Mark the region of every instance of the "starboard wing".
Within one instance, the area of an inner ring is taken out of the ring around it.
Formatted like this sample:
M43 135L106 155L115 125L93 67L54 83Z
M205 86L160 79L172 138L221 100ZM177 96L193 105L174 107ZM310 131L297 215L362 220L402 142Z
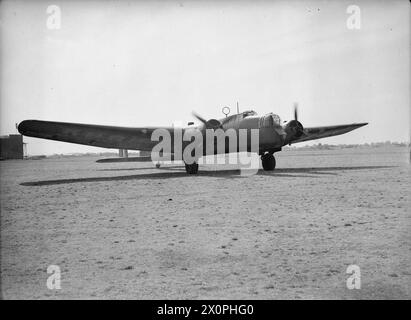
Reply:
M291 141L292 144L295 143L312 140L328 137L339 135L346 133L366 125L369 123L359 123L357 124L337 125L333 126L311 127L304 128L304 134L300 137L296 139Z
M73 123L32 120L24 120L18 126L18 131L22 134L26 136L60 141L106 148L124 149L150 151L159 141L151 141L152 132L157 129L164 129L168 130L172 136L173 128L161 127L123 127Z

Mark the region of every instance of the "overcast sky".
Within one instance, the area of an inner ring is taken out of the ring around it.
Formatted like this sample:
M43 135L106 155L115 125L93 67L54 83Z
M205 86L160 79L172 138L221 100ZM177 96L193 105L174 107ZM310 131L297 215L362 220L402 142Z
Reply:
M269 112L277 113L284 120L291 119L293 102L298 100L300 107L300 120L306 127L361 122L370 122L368 126L342 136L319 140L311 143L358 143L382 141L410 141L410 24L410 3L406 1L259 1L220 1L216 2L170 1L155 2L135 1L46 1L5 1L1 2L1 134L16 133L15 124L26 119L35 119L123 126L152 126L191 121L191 111L195 110L206 118L222 118L221 107L229 105L235 112L235 103L239 100L240 110L251 109L262 115ZM30 138L26 138L30 155L102 150L97 148ZM47 7L53 3L61 9L61 29L47 29ZM361 10L361 29L347 29L347 6L356 4Z

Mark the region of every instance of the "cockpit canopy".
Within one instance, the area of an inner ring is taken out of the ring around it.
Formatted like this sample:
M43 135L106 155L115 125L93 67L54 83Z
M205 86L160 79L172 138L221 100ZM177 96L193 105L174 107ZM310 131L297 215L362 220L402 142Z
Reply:
M250 110L242 112L243 118L250 116L254 116L258 114L256 112L252 110Z
M260 127L269 127L281 125L281 118L276 114L273 113L269 113L260 118L260 124L259 122Z

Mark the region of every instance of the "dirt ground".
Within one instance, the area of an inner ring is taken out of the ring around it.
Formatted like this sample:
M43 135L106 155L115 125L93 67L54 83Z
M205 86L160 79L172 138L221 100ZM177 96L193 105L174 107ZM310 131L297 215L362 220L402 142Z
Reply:
M97 157L85 157L1 162L1 293L3 299L106 299L384 299L411 298L411 223L409 150L401 147L366 149L288 151L277 153L277 170L271 173L260 171L256 175L241 176L235 168L224 166L201 166L199 176L187 176L182 165L154 169L152 163L96 163ZM61 290L49 290L46 285L48 265L58 265L61 269ZM361 272L361 289L348 290L346 268L352 264L359 265Z

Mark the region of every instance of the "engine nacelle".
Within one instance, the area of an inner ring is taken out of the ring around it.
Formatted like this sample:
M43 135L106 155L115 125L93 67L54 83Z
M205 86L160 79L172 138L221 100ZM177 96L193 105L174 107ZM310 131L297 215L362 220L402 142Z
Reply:
M291 142L295 139L297 139L301 137L304 133L304 129L302 124L299 121L295 120L290 120L284 127L284 129L286 133L286 139L285 144L287 144Z

